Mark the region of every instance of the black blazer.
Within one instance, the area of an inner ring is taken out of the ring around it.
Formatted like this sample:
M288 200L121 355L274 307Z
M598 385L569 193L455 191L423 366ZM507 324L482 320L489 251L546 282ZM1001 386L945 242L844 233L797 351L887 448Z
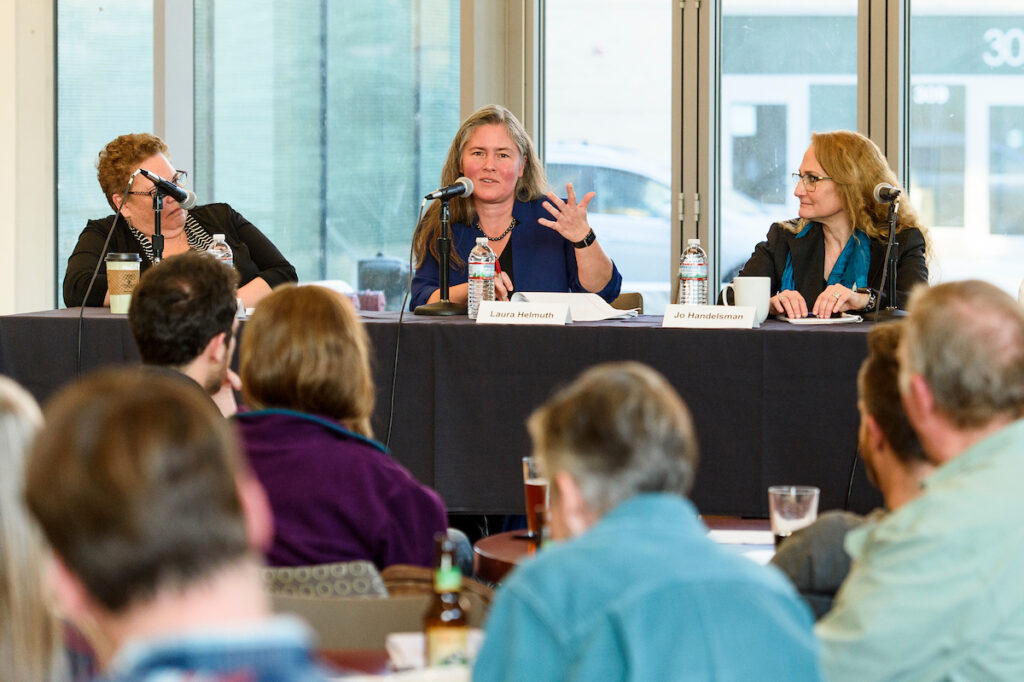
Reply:
M823 275L825 254L823 228L820 224L812 223L809 233L800 239L783 225L795 226L797 220L772 224L765 240L756 246L751 257L739 272L739 276L767 276L772 278L771 295L779 292L788 254L792 254L794 282L797 290L804 298L809 310L827 285ZM922 232L916 228L906 228L896 232L897 276L896 308L905 309L909 293L914 286L928 281L925 241ZM880 291L883 261L887 242L872 239L870 243L870 262L867 283L857 283L859 287L868 287L881 297L880 308L889 306L887 291Z
M244 285L256 277L261 277L273 288L282 283L298 281L295 269L270 240L257 228L227 204L217 203L193 207L188 213L210 234L223 233L233 253L233 262L240 275L240 285ZM113 215L102 219L90 220L80 235L75 248L69 259L63 283L64 303L69 307L82 305L82 300L106 238L112 227L114 231L107 252L139 253L141 260L140 274L152 266L138 241L132 234L123 218L119 218L115 228ZM106 268L105 263L101 263L98 276L89 297L88 306L102 306L107 289Z

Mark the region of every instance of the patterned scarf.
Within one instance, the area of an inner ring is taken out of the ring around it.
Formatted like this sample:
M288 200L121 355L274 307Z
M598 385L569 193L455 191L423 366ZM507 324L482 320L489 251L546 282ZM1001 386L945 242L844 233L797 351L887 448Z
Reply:
M870 262L870 238L861 230L855 229L833 267L827 285L840 284L850 289L855 289L867 285L868 273ZM780 290L796 290L794 278L791 253L788 253ZM808 223L796 236L797 240L809 234L810 228L816 223Z
M190 250L205 252L213 242L212 236L189 214L186 218L185 231ZM140 245L146 258L151 264L154 260L155 253L149 237L129 224L129 230Z

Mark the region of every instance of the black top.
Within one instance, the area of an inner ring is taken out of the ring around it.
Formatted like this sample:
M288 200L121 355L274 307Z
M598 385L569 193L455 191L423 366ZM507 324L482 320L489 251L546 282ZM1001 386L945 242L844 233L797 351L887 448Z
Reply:
M500 265L501 271L506 273L510 280L510 281L514 282L514 265L512 248L505 248L502 252L498 259L498 264Z
M222 233L233 252L233 262L240 275L240 285L244 285L260 276L273 288L283 283L298 281L295 269L263 233L227 204L217 203L193 207L189 213L209 235ZM70 307L80 305L106 238L115 219L112 215L102 219L90 220L80 235L75 248L69 259L63 285L64 304ZM142 259L140 273L144 273L153 263L123 218L119 218L107 251L138 253ZM107 289L106 264L101 263L96 281L85 305L102 306Z
M804 297L809 310L827 285L824 276L824 239L822 225L812 222L809 233L799 239L785 225L795 225L796 220L772 224L765 240L756 246L752 255L740 271L738 276L766 276L772 278L771 295L779 293L787 256L791 253L795 288ZM897 252L897 308L905 310L910 291L916 284L928 282L925 239L918 228L906 228L896 232ZM867 283L857 283L859 287L871 288L880 298L879 308L884 309L889 305L887 288L883 292L881 280L886 241L870 239L870 262Z

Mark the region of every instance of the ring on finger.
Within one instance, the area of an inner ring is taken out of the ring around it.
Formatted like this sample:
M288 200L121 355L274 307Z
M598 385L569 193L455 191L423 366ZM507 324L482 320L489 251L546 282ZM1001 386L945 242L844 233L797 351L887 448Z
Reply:
M837 292L833 292L833 295L837 301L841 298L841 295Z

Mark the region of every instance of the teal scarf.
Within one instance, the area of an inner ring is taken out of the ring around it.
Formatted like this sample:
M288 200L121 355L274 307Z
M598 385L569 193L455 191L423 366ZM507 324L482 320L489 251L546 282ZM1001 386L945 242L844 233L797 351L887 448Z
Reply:
M831 272L827 285L840 284L850 289L855 289L867 285L868 273L870 262L870 238L863 231L855 229L836 262ZM780 291L796 289L794 279L791 253L788 253L786 263L782 278ZM795 237L799 239L805 237L814 223L808 223Z

